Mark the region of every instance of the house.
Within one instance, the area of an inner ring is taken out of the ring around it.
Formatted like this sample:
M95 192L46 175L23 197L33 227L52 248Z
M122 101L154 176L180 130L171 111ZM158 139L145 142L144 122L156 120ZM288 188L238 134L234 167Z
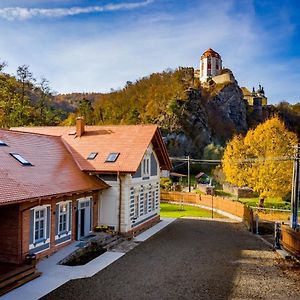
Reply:
M0 262L22 264L27 254L36 254L38 258L48 255L75 240L89 234L98 223L99 202L101 198L100 192L110 187L98 177L88 175L80 170L62 141L59 137L12 131L0 129L0 248Z
M156 125L123 125L101 126L85 126L83 118L78 118L75 127L60 126L56 127L33 127L13 128L13 130L55 136L61 139L81 171L89 176L103 180L110 188L100 191L98 201L98 224L111 226L114 230L126 235L131 235L150 226L159 221L160 203L160 170L171 170L171 164L159 130Z
M206 174L203 172L199 172L195 177L195 178L197 182L197 183L204 184L209 184L210 182L210 177Z

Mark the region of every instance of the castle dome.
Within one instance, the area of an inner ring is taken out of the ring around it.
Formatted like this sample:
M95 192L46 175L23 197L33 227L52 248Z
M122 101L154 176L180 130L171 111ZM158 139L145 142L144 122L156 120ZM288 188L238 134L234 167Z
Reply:
M201 59L209 57L213 57L220 58L222 57L215 51L211 48L210 48L204 52L201 57Z

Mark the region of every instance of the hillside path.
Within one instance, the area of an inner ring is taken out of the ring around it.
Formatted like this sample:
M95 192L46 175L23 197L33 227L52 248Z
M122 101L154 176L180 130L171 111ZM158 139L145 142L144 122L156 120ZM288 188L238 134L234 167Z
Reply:
M195 219L178 219L148 240L139 245L108 267L90 278L70 281L47 295L42 299L156 299L277 299L300 299L300 284L299 276L277 254L259 239L245 230L242 224L234 222L201 220Z

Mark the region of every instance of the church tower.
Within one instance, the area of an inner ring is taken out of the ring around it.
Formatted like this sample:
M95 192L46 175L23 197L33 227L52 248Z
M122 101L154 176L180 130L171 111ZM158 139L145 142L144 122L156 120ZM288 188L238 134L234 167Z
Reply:
M212 76L220 75L222 68L222 60L220 55L212 49L210 48L202 54L200 61L200 82L206 82L209 77L214 77Z

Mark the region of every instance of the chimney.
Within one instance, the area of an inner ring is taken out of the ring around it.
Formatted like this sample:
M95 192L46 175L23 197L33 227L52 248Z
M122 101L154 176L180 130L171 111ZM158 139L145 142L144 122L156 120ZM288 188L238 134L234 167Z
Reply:
M77 137L81 137L84 133L85 129L85 122L83 117L77 117L76 120L76 135Z

